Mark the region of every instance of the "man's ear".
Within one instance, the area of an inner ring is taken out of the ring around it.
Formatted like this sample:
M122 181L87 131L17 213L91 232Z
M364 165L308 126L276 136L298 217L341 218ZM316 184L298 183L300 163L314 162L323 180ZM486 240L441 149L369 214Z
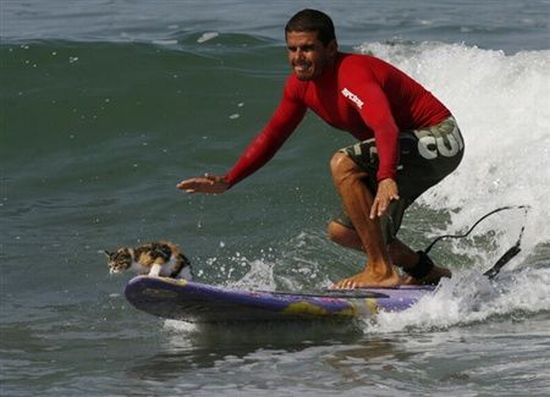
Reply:
M336 56L336 54L338 51L338 45L336 39L333 39L328 43L327 48L328 51L331 56Z

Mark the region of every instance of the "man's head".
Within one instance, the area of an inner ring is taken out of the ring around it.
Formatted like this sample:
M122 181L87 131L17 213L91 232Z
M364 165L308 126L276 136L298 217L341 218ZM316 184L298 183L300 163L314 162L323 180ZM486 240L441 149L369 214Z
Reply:
M322 12L310 9L305 9L294 15L287 23L285 30L289 62L294 72L300 80L312 80L320 76L327 66L332 64L336 56L338 47L336 41L333 23L329 16Z
M317 38L326 46L332 41L336 39L334 25L330 17L326 14L320 11L312 9L304 9L293 16L288 22L285 28L285 32L288 36L289 32L317 32Z

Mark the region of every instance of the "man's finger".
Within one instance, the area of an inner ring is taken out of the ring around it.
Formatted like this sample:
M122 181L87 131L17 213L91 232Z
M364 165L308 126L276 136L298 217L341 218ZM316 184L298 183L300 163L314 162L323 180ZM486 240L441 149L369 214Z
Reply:
M383 204L378 207L378 217L381 217L385 212L387 208L388 207L384 204Z
M200 183L200 182L198 178L193 178L181 182L175 186L179 189L184 190L195 190L198 185L199 187Z
M377 212L378 217L381 217L385 212L387 208L386 202L384 200L378 207L378 214Z
M375 219L378 212L378 199L375 198L375 199L371 207L370 215L370 219Z

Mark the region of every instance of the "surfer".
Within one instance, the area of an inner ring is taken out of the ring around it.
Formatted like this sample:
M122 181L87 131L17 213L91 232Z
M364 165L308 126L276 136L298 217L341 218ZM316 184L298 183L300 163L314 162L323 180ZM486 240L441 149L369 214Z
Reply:
M220 176L207 174L182 181L176 187L188 192L220 194L257 170L270 160L303 119L307 109L310 109L331 126L348 132L358 139L358 143L337 151L330 161L332 177L343 204L342 215L328 224L328 236L336 243L366 252L368 261L363 270L354 276L335 282L333 288L384 287L405 284L437 283L441 277L450 277L450 271L434 264L427 254L420 251L416 252L396 237L404 212L416 198L456 169L463 155L464 144L455 120L449 110L426 89L397 68L373 56L339 52L333 23L329 16L317 10L306 9L299 12L288 21L285 30L288 58L292 71L285 84L283 98L268 123L249 145L233 167L226 175ZM403 278L394 266L400 267L407 275Z

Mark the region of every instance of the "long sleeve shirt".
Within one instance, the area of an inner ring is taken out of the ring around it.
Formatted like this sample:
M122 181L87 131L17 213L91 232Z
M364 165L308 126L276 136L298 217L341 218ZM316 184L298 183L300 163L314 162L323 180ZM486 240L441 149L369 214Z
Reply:
M412 130L437 124L450 116L449 110L427 90L400 70L384 61L372 56L355 54L338 53L336 60L316 79L308 81L300 81L293 73L287 78L282 99L271 118L262 130L249 145L230 171L225 175L225 179L230 185L234 185L260 168L270 160L296 128L305 115L307 109L310 109L331 126L350 133L361 142L374 137L379 160L379 166L376 177L378 181L388 178L395 178L399 152L398 141L399 131Z

